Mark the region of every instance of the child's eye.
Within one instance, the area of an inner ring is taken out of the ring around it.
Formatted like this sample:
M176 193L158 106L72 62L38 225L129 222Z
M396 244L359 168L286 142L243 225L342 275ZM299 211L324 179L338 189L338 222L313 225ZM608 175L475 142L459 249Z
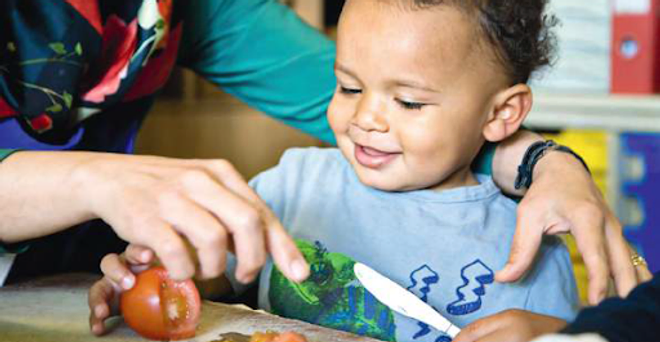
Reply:
M341 93L344 94L352 95L355 94L359 94L361 93L361 89L355 88L349 88L341 86L339 88Z
M425 103L413 102L402 100L397 100L397 101L404 109L413 110L419 110L423 108L426 104Z

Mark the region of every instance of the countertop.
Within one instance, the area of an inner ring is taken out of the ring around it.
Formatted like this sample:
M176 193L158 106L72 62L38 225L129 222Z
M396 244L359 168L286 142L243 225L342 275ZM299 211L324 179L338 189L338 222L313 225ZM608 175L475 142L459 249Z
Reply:
M0 341L4 342L85 341L113 342L128 341L145 341L128 328L120 317L114 318L110 321L111 331L106 335L99 338L92 335L88 327L87 290L98 276L81 274L71 274L39 279L28 282L0 288ZM197 336L189 341L208 342L220 339L220 334L232 332L250 334L255 331L284 331L291 330L304 334L310 342L378 342L375 340L325 328L299 321L281 318L264 312L252 310L244 306L230 305L204 301L202 309L202 318L197 331Z

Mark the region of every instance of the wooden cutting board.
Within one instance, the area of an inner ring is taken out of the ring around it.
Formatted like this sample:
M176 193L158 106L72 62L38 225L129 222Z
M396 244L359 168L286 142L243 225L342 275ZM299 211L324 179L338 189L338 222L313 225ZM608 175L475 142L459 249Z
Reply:
M89 332L88 323L87 291L97 276L74 274L41 279L18 285L0 288L0 342L30 342L63 341L69 342L88 341L108 342L145 341L128 328L121 318L115 318L110 322L111 332L100 338L95 337ZM189 341L206 342L218 340L221 334L230 333L250 334L255 331L284 331L291 330L304 334L310 342L378 342L376 340L325 328L294 320L286 319L242 306L203 302L202 319L197 331L197 336Z

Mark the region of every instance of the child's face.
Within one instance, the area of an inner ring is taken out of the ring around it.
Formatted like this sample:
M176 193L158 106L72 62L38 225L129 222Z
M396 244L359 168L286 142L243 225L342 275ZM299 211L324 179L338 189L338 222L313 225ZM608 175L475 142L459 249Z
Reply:
M352 165L363 183L379 189L392 191L430 188L437 189L475 184L468 167L484 141L482 130L492 112L493 98L498 91L506 87L506 77L480 41L475 24L461 11L446 5L420 10L403 9L394 1L370 0L348 0L344 8L338 30L336 70L338 86L328 112L329 120L342 152Z

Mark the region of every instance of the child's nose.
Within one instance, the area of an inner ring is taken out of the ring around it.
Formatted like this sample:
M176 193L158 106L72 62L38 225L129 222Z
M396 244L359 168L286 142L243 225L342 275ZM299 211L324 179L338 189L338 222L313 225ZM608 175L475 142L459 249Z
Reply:
M352 121L354 125L363 130L369 132L369 131L386 132L389 128L385 115L383 115L383 110L378 101L372 96L367 95L362 98L357 108Z

